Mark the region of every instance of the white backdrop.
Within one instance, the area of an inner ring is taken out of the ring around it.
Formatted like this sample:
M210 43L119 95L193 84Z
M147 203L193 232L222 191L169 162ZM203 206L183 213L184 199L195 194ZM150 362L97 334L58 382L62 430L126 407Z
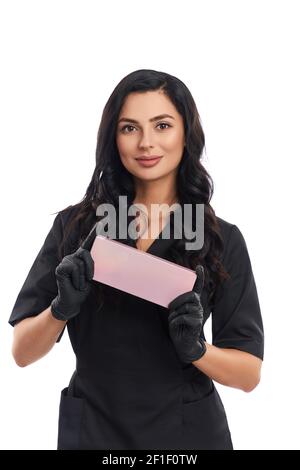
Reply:
M299 424L299 342L300 312L298 304L299 235L298 208L300 76L299 69L299 27L298 2L289 0L165 1L137 2L74 0L28 1L2 0L0 5L1 85L0 89L1 149L1 320L0 361L1 372L0 427L0 448L5 449L55 449L60 390L68 384L75 362L67 333L45 358L25 368L18 368L11 355L13 329L7 322L17 295L54 219L54 212L82 199L92 174L95 160L96 135L104 105L113 89L124 76L137 69L148 68L165 71L177 76L189 87L197 104L206 137L206 152L204 163L216 184L212 204L217 214L240 228L247 243L259 295L266 336L265 355L261 383L251 394L216 384L226 408L235 449L300 449ZM208 323L205 330L209 340L210 332Z

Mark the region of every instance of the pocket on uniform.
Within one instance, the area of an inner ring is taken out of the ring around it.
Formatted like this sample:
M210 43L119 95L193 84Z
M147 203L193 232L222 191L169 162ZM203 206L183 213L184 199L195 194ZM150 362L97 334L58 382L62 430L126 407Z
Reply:
M72 396L67 394L68 390L68 386L61 391L59 411L58 434L58 439L57 450L70 450L79 449L79 443L84 405L84 399Z
M199 400L186 403L182 403L183 414L182 431L182 449L221 450L233 450L231 436L223 404L214 385L212 391L207 395Z

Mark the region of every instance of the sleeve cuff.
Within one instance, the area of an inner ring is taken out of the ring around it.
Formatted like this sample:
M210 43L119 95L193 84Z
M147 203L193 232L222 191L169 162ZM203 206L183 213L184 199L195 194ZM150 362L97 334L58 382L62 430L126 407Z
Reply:
M212 343L214 346L222 348L229 348L241 350L249 353L261 359L262 361L264 358L264 344L262 343L251 341L235 341L225 340L223 341L217 341Z

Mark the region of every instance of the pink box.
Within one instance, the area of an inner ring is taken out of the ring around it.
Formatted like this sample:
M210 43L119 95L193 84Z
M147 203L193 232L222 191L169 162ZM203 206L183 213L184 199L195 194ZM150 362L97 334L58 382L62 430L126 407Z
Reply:
M90 252L94 262L94 275L93 279L149 301L156 303L167 308L170 302L175 299L179 295L192 290L197 277L196 272L190 269L176 264L156 256L100 235L97 235Z

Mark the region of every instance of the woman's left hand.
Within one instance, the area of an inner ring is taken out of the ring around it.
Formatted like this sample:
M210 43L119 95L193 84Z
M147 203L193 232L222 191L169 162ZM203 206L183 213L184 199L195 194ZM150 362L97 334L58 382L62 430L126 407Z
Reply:
M196 270L197 278L192 291L187 292L176 297L168 306L170 313L168 318L169 324L169 332L180 360L185 363L190 363L200 358L205 353L206 349L204 341L200 337L203 324L203 308L201 304L201 295L204 283L204 270L202 265L197 265Z

